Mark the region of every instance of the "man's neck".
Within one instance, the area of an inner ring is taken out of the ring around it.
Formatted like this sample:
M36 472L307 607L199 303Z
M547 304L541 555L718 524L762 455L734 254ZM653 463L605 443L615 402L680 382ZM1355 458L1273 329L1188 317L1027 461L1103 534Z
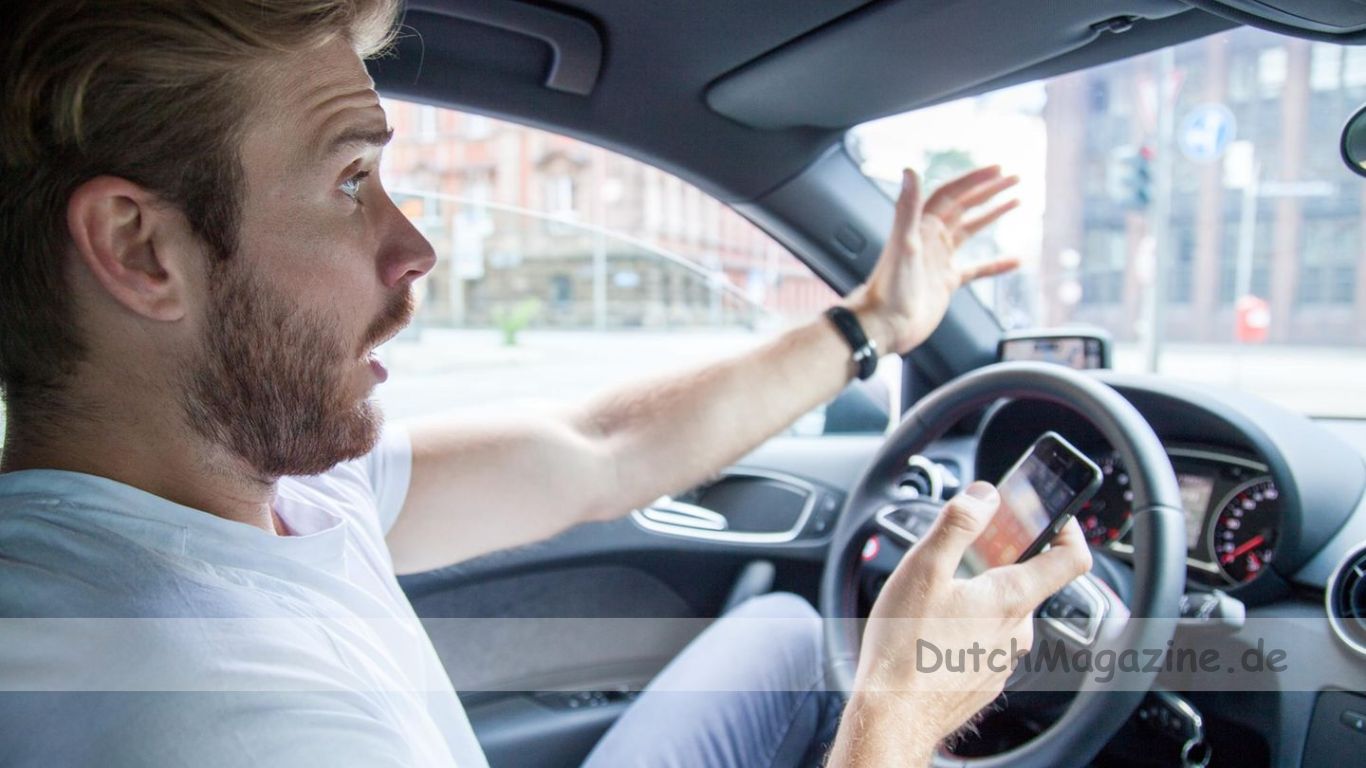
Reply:
M29 469L55 469L90 474L114 480L188 507L285 536L289 534L272 509L277 479L260 477L235 456L202 440L190 428L173 423L164 415L115 414L111 408L100 408L98 417L47 418L40 429L32 427L11 411L3 455L0 459L0 473Z

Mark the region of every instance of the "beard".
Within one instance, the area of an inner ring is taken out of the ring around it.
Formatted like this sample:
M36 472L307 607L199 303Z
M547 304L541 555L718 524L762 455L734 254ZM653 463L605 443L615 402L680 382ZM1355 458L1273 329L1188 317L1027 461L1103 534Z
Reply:
M210 295L211 305L202 345L187 363L181 403L191 428L206 440L238 457L264 479L323 473L341 462L367 454L379 440L383 417L378 405L357 392L354 369L362 364L357 351L342 335L343 313L315 313L292 306L290 301L250 273L237 259L213 266ZM390 300L383 313L368 327L360 350L367 350L407 324L413 313L411 289L405 289Z

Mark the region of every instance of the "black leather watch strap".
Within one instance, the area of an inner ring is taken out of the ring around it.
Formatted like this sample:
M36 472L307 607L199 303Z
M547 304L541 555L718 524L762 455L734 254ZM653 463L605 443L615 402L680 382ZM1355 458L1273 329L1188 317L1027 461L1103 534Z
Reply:
M876 370L878 359L876 343L867 337L856 315L850 310L841 306L831 306L824 314L848 343L853 353L852 358L857 367L857 377L862 380L870 378Z

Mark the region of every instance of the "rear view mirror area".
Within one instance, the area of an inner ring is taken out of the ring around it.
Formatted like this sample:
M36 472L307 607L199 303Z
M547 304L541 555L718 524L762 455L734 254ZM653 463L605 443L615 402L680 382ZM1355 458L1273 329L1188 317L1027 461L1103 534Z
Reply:
M1341 137L1340 144L1342 158L1351 171L1362 176L1366 176L1366 105L1362 105L1348 120L1344 126Z

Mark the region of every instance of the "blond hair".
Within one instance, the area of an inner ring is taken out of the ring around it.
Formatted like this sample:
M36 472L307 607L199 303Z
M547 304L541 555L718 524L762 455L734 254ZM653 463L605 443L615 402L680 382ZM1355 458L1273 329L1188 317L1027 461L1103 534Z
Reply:
M0 68L7 84L0 109L0 161L6 180L0 187L0 384L15 420L19 403L36 408L73 368L85 348L74 326L63 261L70 242L65 216L68 199L78 185L101 174L127 178L179 208L215 258L226 259L235 251L243 187L239 147L244 124L254 108L252 80L259 68L284 55L310 50L342 36L363 58L375 55L391 43L401 0L6 0L6 30L0 33Z

